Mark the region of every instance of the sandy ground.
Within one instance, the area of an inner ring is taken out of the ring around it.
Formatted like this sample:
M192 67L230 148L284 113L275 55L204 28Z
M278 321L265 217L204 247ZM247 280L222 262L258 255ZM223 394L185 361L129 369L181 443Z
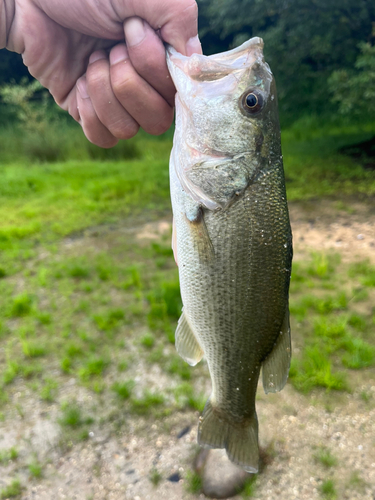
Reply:
M74 445L67 451L62 451L60 429L55 423L58 409L53 403L47 412L44 405L33 398L30 390L30 399L24 410L24 419L14 411L11 420L0 423L0 449L16 446L23 456L36 449L45 464L43 479L28 482L21 499L36 500L66 499L73 500L121 500L125 499L144 500L191 500L198 496L187 492L185 474L190 469L197 453L196 436L198 412L176 413L162 421L151 422L135 417L129 418L116 435L108 435L102 429L93 427L88 441ZM259 500L310 500L322 498L319 488L324 480L332 477L339 492L338 499L375 500L375 370L368 370L364 383L351 394L341 394L335 397L316 391L307 397L298 393L289 385L279 394L265 396L260 389L257 403L261 447L267 451L267 465L257 479L255 498ZM350 203L350 211L333 209L333 202L290 206L294 237L295 259L301 259L312 250L334 249L347 261L357 258L368 258L375 263L375 226L374 207L368 204ZM162 233L170 230L170 220L164 220L154 224L147 224L136 230L139 239L151 239ZM335 467L328 470L314 460L314 453L321 445L329 448L338 461ZM64 389L68 396L74 393L80 402L90 405L90 393L84 388L75 387L73 382ZM0 489L5 486L13 475L14 463L0 468ZM161 482L155 487L150 480L150 473L154 468L161 474ZM154 379L160 379L160 385L169 383L156 368L149 376ZM27 470L17 472L22 482L27 481ZM360 396L364 391L369 397L367 402ZM209 392L208 381L202 381L205 388ZM353 479L352 473L357 473L357 481ZM28 389L20 386L20 393ZM17 393L12 403L17 404Z

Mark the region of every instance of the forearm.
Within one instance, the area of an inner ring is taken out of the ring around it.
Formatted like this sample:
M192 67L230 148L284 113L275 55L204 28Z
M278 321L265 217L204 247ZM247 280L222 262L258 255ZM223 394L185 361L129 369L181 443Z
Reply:
M0 49L1 49L7 46L8 39L12 23L14 18L15 8L15 0L0 0Z

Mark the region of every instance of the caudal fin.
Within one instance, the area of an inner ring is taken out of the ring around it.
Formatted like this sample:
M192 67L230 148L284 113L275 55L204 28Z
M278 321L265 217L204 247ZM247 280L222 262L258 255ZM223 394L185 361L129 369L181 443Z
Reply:
M255 411L252 417L244 423L231 422L228 414L228 419L220 413L215 411L209 398L199 420L198 435L198 442L202 447L217 448L225 448L229 459L235 464L241 466L245 471L253 473L258 472L259 460L258 433L258 423Z

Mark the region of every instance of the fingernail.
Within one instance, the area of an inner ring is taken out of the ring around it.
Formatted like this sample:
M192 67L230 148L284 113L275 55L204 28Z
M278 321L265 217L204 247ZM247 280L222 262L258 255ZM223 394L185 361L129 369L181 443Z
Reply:
M96 51L90 56L89 60L89 64L91 64L99 60L107 58L106 57L106 55L104 51Z
M202 54L202 50L198 35L195 36L190 38L186 44L186 56L190 56L195 53L196 54Z
M128 46L134 46L140 43L145 37L145 30L143 22L140 18L136 17L132 17L125 21L124 26L125 36L126 42Z
M126 61L129 57L127 49L125 45L123 44L119 44L112 49L110 53L110 64L113 65Z
M76 85L79 93L82 98L85 99L89 98L89 95L87 90L87 86L86 77L84 76L77 80L77 81Z

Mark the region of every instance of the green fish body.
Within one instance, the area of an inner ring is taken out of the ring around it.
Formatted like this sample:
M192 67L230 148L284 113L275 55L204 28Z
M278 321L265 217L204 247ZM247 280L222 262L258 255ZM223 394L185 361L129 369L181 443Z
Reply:
M176 331L176 349L191 366L206 356L212 382L212 392L199 421L198 440L202 446L226 449L229 459L251 473L258 471L258 426L255 405L256 391L261 368L265 393L279 391L285 385L289 371L291 351L288 299L292 254L292 238L286 199L275 84L268 65L263 61L262 39L254 38L234 50L213 56L192 55L189 59L168 48L168 66L177 89L176 108L176 129L170 165L171 195L175 226L175 250L178 260L183 312Z

